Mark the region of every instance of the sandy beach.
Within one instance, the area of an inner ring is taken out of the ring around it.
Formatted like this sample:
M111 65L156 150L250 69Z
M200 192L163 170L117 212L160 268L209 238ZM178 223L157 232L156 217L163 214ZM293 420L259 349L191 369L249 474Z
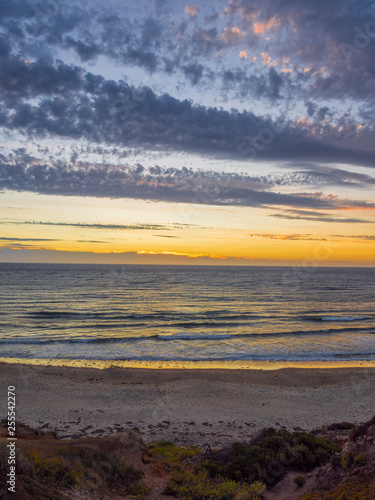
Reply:
M145 441L170 440L179 444L208 444L212 447L218 447L235 440L245 441L261 428L267 427L310 430L332 422L347 421L358 423L370 419L375 413L375 368L328 368L316 369L287 368L274 370L172 369L115 368L104 369L51 366L36 366L1 363L1 400L6 401L6 390L9 385L15 385L17 396L16 419L35 428L56 431L62 438L73 438L83 436L105 436L128 428L139 427Z

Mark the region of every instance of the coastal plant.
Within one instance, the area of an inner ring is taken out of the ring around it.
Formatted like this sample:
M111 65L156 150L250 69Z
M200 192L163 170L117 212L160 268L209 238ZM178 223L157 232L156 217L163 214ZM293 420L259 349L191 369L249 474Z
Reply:
M27 461L35 471L36 479L47 485L53 486L57 485L61 488L65 488L70 487L76 484L76 477L66 461L62 458L53 456L49 457L44 457L38 452L34 450L29 452Z
M371 420L354 428L350 434L350 440L354 442L358 440L359 438L364 436L367 432L369 428L375 425L375 415Z
M181 447L176 445L169 441L160 441L149 444L147 447L150 455L158 458L161 466L166 472L170 472L174 470L179 469L181 465L188 461L188 460L198 456L202 453L202 449L200 447L196 446Z
M140 482L143 477L144 473L119 459L116 454L98 450L89 446L65 445L51 447L49 443L46 447L39 447L19 446L17 454L17 475L19 482L20 498L27 500L36 498L40 500L61 500L67 498L62 492L74 489L89 492L117 494L135 497L139 496L143 497L148 494L148 487ZM0 442L0 499L5 492L3 487L6 483L6 475L8 470L6 442Z
M362 454L358 454L354 459L353 466L356 467L360 467L366 465L368 462L368 460L366 456Z
M58 448L56 452L65 457L70 457L73 472L76 479L76 483L83 489L95 490L98 489L108 489L114 493L123 493L129 495L147 494L147 486L139 483L145 474L141 471L136 469L131 465L126 464L118 458L115 454L93 449L89 447L64 445Z
M355 424L348 422L337 422L339 423L334 423L327 426L326 427L327 430L332 431L351 430L355 428L356 427Z
M302 496L299 500L373 500L375 497L375 471L374 469L369 473L368 471L347 479L342 483L336 486L336 485L324 492L321 491L312 493L308 493Z
M355 457L356 456L354 452L350 451L345 453L342 456L342 460L341 462L343 469L347 470L348 469L353 466Z
M264 430L248 444L234 443L231 447L214 454L211 458L204 460L203 465L213 477L220 476L231 480L249 482L260 481L269 485L274 484L282 478L287 470L292 470L308 472L330 461L331 456L340 449L338 445L330 440L320 438L306 432L290 432L286 430L275 431L272 427Z
M341 464L343 468L343 469L347 470L352 467L360 467L366 465L368 462L367 458L364 454L360 454L356 455L354 452L350 451L348 452L343 454Z
M265 485L258 482L251 485L249 485L231 480L227 480L221 477L211 478L207 471L201 470L185 470L174 471L165 490L165 494L172 495L183 500L256 500L261 499L266 489Z
M305 483L305 477L301 475L297 475L293 478L293 482L299 487L302 487Z

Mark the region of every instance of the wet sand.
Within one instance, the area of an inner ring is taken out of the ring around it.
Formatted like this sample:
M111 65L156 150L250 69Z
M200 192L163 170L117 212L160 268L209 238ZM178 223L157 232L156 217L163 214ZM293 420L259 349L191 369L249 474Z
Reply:
M332 422L347 421L359 424L375 415L375 368L314 368L250 369L179 369L113 368L101 369L0 363L1 384L0 395L3 402L1 418L6 416L6 391L9 384L16 387L17 400L16 411L18 420L35 428L56 431L61 437L102 436L133 427L140 429L146 442L164 439L181 444L208 444L212 447L219 447L236 440L246 441L263 427L311 430Z

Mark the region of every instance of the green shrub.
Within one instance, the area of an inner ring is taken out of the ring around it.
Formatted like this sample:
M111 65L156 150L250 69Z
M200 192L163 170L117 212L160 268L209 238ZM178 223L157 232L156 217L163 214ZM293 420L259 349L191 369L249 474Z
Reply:
M175 496L183 500L256 500L261 498L266 489L265 485L258 482L251 485L241 484L231 480L227 480L219 477L215 478L211 478L207 472L203 470L197 471L182 470L174 472L165 490L165 494Z
M194 457L198 455L202 452L201 448L197 446L183 447L178 446L168 441L158 441L148 445L148 449L151 455L157 455L170 462L175 463L179 463L184 461L185 459Z
M332 455L339 450L339 446L328 439L322 439L306 432L291 432L284 430L277 431L271 427L263 431L248 445L240 443L234 443L231 448L219 452L210 459L202 462L211 477L220 476L231 480L248 482L259 481L268 484L273 484L281 479L287 470L310 471L319 466L329 462Z
M35 451L29 453L27 462L30 464L30 469L32 468L35 472L36 479L50 486L57 486L62 488L66 488L75 485L77 481L76 478L71 469L64 459L60 457L44 457Z
M296 475L293 479L294 483L299 487L302 487L305 483L305 477L301 475Z
M347 422L338 422L340 423L335 423L327 426L327 430L333 430L331 431L338 430L351 430L355 428L355 424Z
M43 489L53 496L57 490L73 487L77 489L88 491L107 491L114 493L129 495L145 495L148 491L147 486L140 483L140 479L144 476L142 471L136 470L133 466L125 464L117 458L116 454L96 451L88 447L80 446L64 445L47 454L34 449L27 451L19 449L17 455L17 473L24 478L23 481L42 491ZM0 481L7 470L7 466L3 462L2 458L3 454L0 446Z
M358 454L354 459L353 466L356 467L360 467L366 465L368 461L366 456L362 454Z
M131 465L127 465L117 458L115 454L93 450L89 447L73 446L61 446L57 451L62 455L70 458L73 470L77 478L77 482L83 489L90 490L103 489L107 488L114 493L123 493L129 495L134 495L147 492L147 486L138 483L145 474L141 471L136 469Z
M343 469L347 470L354 465L355 453L351 451L348 452L344 453L342 456L342 460L341 462Z

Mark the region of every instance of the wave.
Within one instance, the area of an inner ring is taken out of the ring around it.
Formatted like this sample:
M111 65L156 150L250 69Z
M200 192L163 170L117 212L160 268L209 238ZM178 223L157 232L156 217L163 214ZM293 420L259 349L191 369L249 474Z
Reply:
M160 313L156 314L122 314L116 315L109 313L104 313L100 312L96 313L92 312L83 312L61 311L38 311L34 312L30 312L25 316L36 319L98 319L114 320L137 319L151 317L163 317L163 314Z
M302 319L310 321L332 321L330 322L339 321L348 321L346 322L355 321L360 321L365 320L370 318L363 316L351 317L353 316L302 316Z
M198 341L196 340L204 341L255 338L260 340L264 338L296 337L313 336L324 336L351 332L356 333L364 332L368 334L375 334L375 328L361 327L353 327L351 328L335 328L319 330L311 330L307 331L301 330L289 332L246 333L222 334L208 334L199 332L193 333L182 332L171 334L154 334L143 336L115 337L98 337L68 338L61 339L55 338L51 339L39 338L0 339L0 345L11 344L70 344L78 343L95 344L117 343L136 342L153 340L154 341L176 341L183 340Z
M234 328L248 324L245 322L230 322L210 321L204 322L194 321L189 322L184 322L168 324L162 326L175 327L179 327L187 329L200 328L209 328L213 327L222 328L224 327L229 328Z
M73 356L68 353L52 358L35 358L32 354L28 353L18 352L11 356L3 356L3 358L11 360L15 358L48 360L58 359L84 361L110 361L114 362L119 361L132 362L132 361L155 362L205 362L236 361L260 361L272 363L279 362L308 362L331 361L375 360L375 351L355 351L351 353L339 353L319 352L307 354L306 353L286 354L259 354L247 353L215 355L207 357L202 356L198 356L152 355L125 355L110 356L96 353L92 356L84 355L77 355Z
M117 343L121 343L141 341L152 339L157 339L158 335L148 335L150 336L129 337L93 338L81 338L59 339L14 339L10 340L6 339L0 339L0 345L34 345L57 344L94 344Z
M241 335L223 334L197 334L191 335L183 333L178 334L161 334L157 335L158 340L168 341L179 340L216 340L223 339L236 338Z
M247 319L260 318L261 316L249 313L230 312L226 310L191 312L161 311L150 313L140 313L118 314L103 312L91 312L87 311L83 312L63 311L50 311L33 311L24 315L27 317L37 319L90 319L95 318L115 320L134 319L146 318L149 319L160 319L164 318L169 319L183 318L202 319L210 318L227 319Z

